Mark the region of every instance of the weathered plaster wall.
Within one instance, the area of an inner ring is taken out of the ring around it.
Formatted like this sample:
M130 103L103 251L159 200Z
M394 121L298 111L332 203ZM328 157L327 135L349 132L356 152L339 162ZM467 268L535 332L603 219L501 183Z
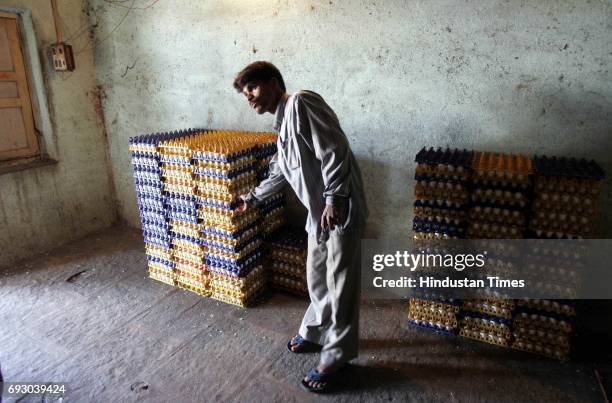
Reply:
M139 225L126 138L141 133L193 126L263 130L271 126L272 116L257 117L231 87L233 75L248 63L260 59L273 61L283 73L290 91L309 88L320 93L336 111L364 171L367 194L372 211L368 235L407 231L410 226L413 178L413 157L423 144L519 153L537 153L596 158L612 175L612 4L608 1L517 0L513 1L390 0L377 2L353 0L271 1L160 1L146 9L154 1L136 0L134 11L100 0L90 0L91 21L97 26L96 37L104 41L96 50L97 76L107 95L104 104L116 190L120 206L120 215L135 226ZM604 204L612 208L612 196L608 180ZM605 215L608 236L612 236L612 215Z
M50 2L39 0L0 0L0 6L31 9L37 38L39 54L44 75L53 130L53 136L47 150L60 162L53 165L0 175L0 266L7 264L35 253L46 251L63 243L111 225L117 218L110 172L101 109L96 86L93 58L92 45L86 11L82 0L63 0L57 2L65 31L64 38L74 35L75 51L84 50L76 56L76 70L71 73L56 73L52 71L46 57L47 48L56 40ZM77 37L79 31L85 34Z

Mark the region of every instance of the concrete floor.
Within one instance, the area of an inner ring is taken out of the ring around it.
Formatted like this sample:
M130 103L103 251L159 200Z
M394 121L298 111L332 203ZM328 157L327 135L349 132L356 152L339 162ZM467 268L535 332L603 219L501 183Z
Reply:
M301 390L297 382L317 360L316 355L294 355L285 351L285 342L295 333L307 302L284 294L272 294L254 308L244 309L224 304L148 279L143 243L137 231L115 228L65 246L54 252L0 271L0 363L6 381L63 381L69 383L68 401L89 402L159 401L168 402L207 401L313 401L319 398ZM599 353L596 362L582 359L568 363L561 363L520 352L507 350L451 336L442 336L405 326L405 304L369 300L362 309L360 357L351 369L343 391L320 399L332 401L565 401L605 402L595 369L605 374L609 367L609 353ZM41 401L25 395L21 400L9 397L6 401Z

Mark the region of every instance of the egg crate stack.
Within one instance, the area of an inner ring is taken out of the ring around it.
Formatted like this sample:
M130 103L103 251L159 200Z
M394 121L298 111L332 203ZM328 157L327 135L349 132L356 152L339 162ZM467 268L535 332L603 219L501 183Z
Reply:
M514 318L513 331L514 340L511 347L521 350L542 355L561 360L568 360L571 348L571 339L573 327L572 322L574 317L563 314L559 314L551 310L546 309L553 305L550 300L547 307L545 302L540 300L535 307L521 305Z
M208 286L209 277L204 261L204 248L200 231L200 225L198 217L198 208L202 202L197 193L197 186L192 162L193 150L192 142L194 138L203 136L205 132L199 132L164 142L160 146L162 173L164 180L165 201L169 218L173 260L175 265L175 283L178 287L204 295L209 295Z
M599 201L605 175L601 167L593 160L563 158L536 156L534 160L535 170L535 194L529 226L532 236L537 238L570 239L592 238L597 231L596 222L599 211Z
M416 184L414 189L415 200L413 210L414 214L413 223L413 238L417 240L422 239L453 239L465 237L466 212L469 199L469 184L471 173L472 152L437 148L437 150L423 148L417 155L415 159L417 165L415 173Z
M256 167L258 180L261 181L265 179L269 176L269 166L270 162L277 151L277 147L276 143L277 139L276 135L272 133L254 133L253 135L258 143L257 145L256 158L257 162Z
M471 200L471 206L469 212L468 238L481 239L519 239L524 237L531 197L533 164L531 159L521 155L512 155L482 152L474 153Z
M203 202L198 211L198 216L202 221L202 230L203 243L206 248L205 262L212 275L210 291L213 298L240 306L249 306L265 288L265 277L260 263L262 238L261 233L261 217L258 209L250 209L245 212L238 212L236 201L239 195L246 193L257 185L257 160L258 142L262 136L246 132L219 131L209 133L205 136L196 140L195 152L193 156L197 181L197 191Z
M515 307L514 300L498 297L492 294L490 297L462 301L460 317L459 334L462 336L505 347L510 347L512 339L512 328L513 314Z
M161 142L196 132L198 128L179 131L149 134L135 137L129 139L129 149L131 153L136 192L148 263L150 277L170 285L174 285L174 264L172 257L170 230L163 191L162 171L160 165L160 153L159 146Z
M415 298L411 298L409 302L408 315L408 323L414 326L451 334L457 334L459 327L459 323L458 316L460 308L460 301L448 299L438 299L429 295L427 299Z
M304 230L286 226L277 232L267 243L269 251L270 269L270 282L273 287L279 289L302 296L308 296L306 273L307 245L307 235Z
M263 201L259 207L260 211L261 219L262 235L263 239L268 239L274 235L285 223L285 196L281 193L277 193Z

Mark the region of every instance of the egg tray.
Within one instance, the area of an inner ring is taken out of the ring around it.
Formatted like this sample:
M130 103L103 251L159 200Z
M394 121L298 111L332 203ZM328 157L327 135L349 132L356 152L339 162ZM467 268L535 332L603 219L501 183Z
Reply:
M525 267L526 274L534 280L554 277L557 284L572 284L576 285L580 283L581 279L581 272L585 269L585 265L583 261L574 262L548 258L541 256L536 256L528 255L529 260Z
M516 192L489 189L475 188L471 191L470 202L472 206L480 206L485 207L489 206L494 207L517 209L521 211L529 207L530 198L529 195L523 192Z
M207 269L203 262L204 261L197 261L195 262L184 259L176 259L175 262L175 271L196 276L207 275Z
M506 225L498 223L471 221L468 225L466 233L468 238L481 239L485 238L488 239L524 239L524 229L522 226L512 225Z
M188 252L195 255L199 255L205 252L205 247L199 242L192 242L184 238L174 237L171 241L174 251L180 250Z
M494 207L475 205L469 211L469 220L477 220L481 222L502 223L524 227L527 221L526 212L518 209L511 209L500 207Z
M234 240L238 241L244 238L247 233L257 232L259 230L259 226L261 222L260 218L256 215L251 216L253 220L240 228L235 230L229 230L222 227L212 226L203 225L201 231L203 237L218 237L227 238L229 243L229 240Z
M409 307L412 308L418 309L422 311L437 312L443 314L450 312L454 314L458 313L460 309L459 301L456 303L447 303L440 301L424 299L415 298L411 298L409 302Z
M570 318L559 315L530 310L529 312L521 311L516 313L513 319L516 327L533 328L537 328L555 332L571 333L573 329L572 323Z
M446 328L450 327L451 328L456 329L458 326L458 322L457 318L455 314L451 312L440 313L438 312L432 312L428 310L424 311L411 307L408 313L408 319L412 320L416 320L424 322L436 323L442 325Z
M243 160L253 158L254 160L257 154L257 150L255 145L247 145L246 143L243 145L237 145L237 147L244 147L244 148L228 153L219 152L203 150L197 150L193 152L192 157L194 161L220 163L232 165L233 164L240 164Z
M230 184L199 181L194 182L197 186L197 194L206 197L210 195L221 194L225 194L234 198L238 197L239 195L243 194L256 187L257 183L257 179L255 176L249 177L244 180L237 180Z
M275 261L286 263L300 267L305 267L307 258L307 251L303 250L297 250L289 248L276 246L272 243L269 256Z
M249 271L250 271L252 265L261 257L261 253L258 249L239 259L235 259L208 253L206 253L205 263L209 267L211 271L217 271L223 270L236 275L240 276Z
M217 247L207 246L206 251L206 258L209 259L215 258L218 259L226 259L232 261L238 261L250 255L254 252L260 250L261 245L262 241L260 236L255 236L242 245L239 251L235 252L229 251L226 248L222 249Z
M255 284L259 284L258 281L265 280L266 271L260 262L252 266L251 270L244 276L229 275L221 272L210 272L211 285L213 283L219 287L231 289L237 291L241 291L250 288Z
M413 231L413 235L412 239L416 241L437 240L460 239L465 238L445 233L435 232L431 232Z
M534 166L536 174L544 176L585 179L589 179L599 181L605 179L605 173L601 167L593 160L580 159L560 157L534 156Z
M492 317L496 317L501 322L506 321L510 321L513 317L514 306L510 300L506 301L496 301L476 299L477 300L463 300L461 310L464 312L480 313Z
M188 291L190 291L202 296L209 297L211 296L211 292L206 285L193 281L186 280L184 281L175 281L175 285L179 288Z
M436 233L448 235L450 237L454 237L461 238L465 237L465 229L461 226L452 225L446 224L442 222L432 221L418 217L413 217L413 231L416 233Z
M456 335L458 333L458 329L454 327L445 325L441 323L423 321L416 319L410 319L406 322L412 326L432 331L431 330L452 335Z
M151 181L161 183L162 181L161 171L159 168L146 166L134 166L134 170L132 175L135 180L140 180Z
M213 297L227 297L235 300L246 301L252 300L266 289L266 278L254 278L244 289L238 289L230 284L217 280L211 280L209 287Z
M435 207L415 205L413 208L413 213L415 216L426 217L443 217L450 221L457 221L462 222L467 219L468 213L466 210L458 210L446 208Z
M473 156L472 165L475 175L488 176L493 176L513 178L526 178L534 172L534 161L529 157L518 154L519 155L487 152L475 152Z
M440 168L451 167L461 167L466 170L470 170L472 166L473 155L473 151L446 148L444 151L439 146L436 150L432 147L428 148L424 147L415 155L415 162L419 164L424 164L436 166L440 166Z
M309 295L306 281L298 279L292 276L285 276L281 274L277 273L272 273L270 276L270 283L272 287L278 289L302 296L306 297Z
M572 317L576 316L576 309L575 302L571 300L559 300L537 299L518 299L514 301L518 310L522 309L527 312L532 311L547 312L568 317Z
M531 234L537 238L548 239L589 239L595 237L595 227L590 225L581 227L577 226L564 226L566 225L555 226L549 225L547 226L536 223L531 223L529 229Z
M239 243L228 243L225 239L220 237L216 239L205 238L202 242L209 250L212 253L222 254L226 256L232 256L237 258L241 257L244 250L247 253L260 246L262 238L256 231L250 237L240 241Z
M211 293L210 297L221 302L245 308L253 306L256 302L265 289L262 289L259 293L246 298L231 296L219 293Z
M415 172L414 179L419 182L431 182L448 183L453 185L468 186L470 183L470 174L467 170L461 173L456 172L440 171L434 167L426 165L417 165Z
M267 239L274 235L280 228L282 228L285 223L285 218L284 214L279 214L279 215L265 219L262 227L262 235L264 239Z
M286 277L291 277L297 279L306 281L306 272L305 261L302 265L298 265L291 263L281 262L283 261L272 260L270 263L270 272L274 274L282 275Z
M168 235L161 234L157 232L154 232L146 230L143 233L144 242L154 244L168 249L172 247L171 241L171 237Z
M145 243L145 250L147 255L156 257L163 260L170 261L172 260L172 249L168 248L164 248L154 244Z
M571 346L571 334L560 332L555 332L549 331L539 328L528 328L520 326L515 326L513 329L513 334L514 340L518 340L544 344L557 347L564 349L569 350Z
M509 340L512 336L512 330L511 323L506 323L497 321L493 317L473 316L469 314L461 314L459 317L459 325L460 329L477 330L503 337Z
M165 198L161 195L153 193L151 194L138 194L137 202L140 210L146 209L147 210L153 210L163 212L165 211Z
M254 211L248 212L233 216L213 214L200 211L199 216L203 221L205 227L217 227L229 233L234 233L243 228L247 227L260 218L258 212Z
M463 205L469 203L469 193L465 190L458 190L444 186L434 186L426 182L417 182L414 188L414 196L418 199L441 200L447 201L455 205Z
M149 270L149 278L156 280L169 285L173 286L175 285L174 276L169 276L155 270Z
M536 354L548 357L554 359L562 361L567 361L570 357L570 349L561 348L557 346L553 346L541 343L535 343L531 341L527 341L519 339L513 341L511 347L514 349Z
M279 218L284 216L285 210L285 206L282 204L278 204L280 205L277 205L272 208L262 208L260 209L260 213L261 217L265 220L273 221L278 219Z
M496 332L488 332L483 329L469 328L464 327L459 329L459 335L468 338L504 347L510 347L511 343L511 338L503 335Z

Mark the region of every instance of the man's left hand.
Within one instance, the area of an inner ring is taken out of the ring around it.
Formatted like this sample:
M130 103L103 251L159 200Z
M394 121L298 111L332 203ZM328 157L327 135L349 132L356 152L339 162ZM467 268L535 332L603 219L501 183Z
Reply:
M334 205L336 204L326 204L321 219L321 226L323 230L332 230L337 225L342 225L346 220L346 209L344 204Z

